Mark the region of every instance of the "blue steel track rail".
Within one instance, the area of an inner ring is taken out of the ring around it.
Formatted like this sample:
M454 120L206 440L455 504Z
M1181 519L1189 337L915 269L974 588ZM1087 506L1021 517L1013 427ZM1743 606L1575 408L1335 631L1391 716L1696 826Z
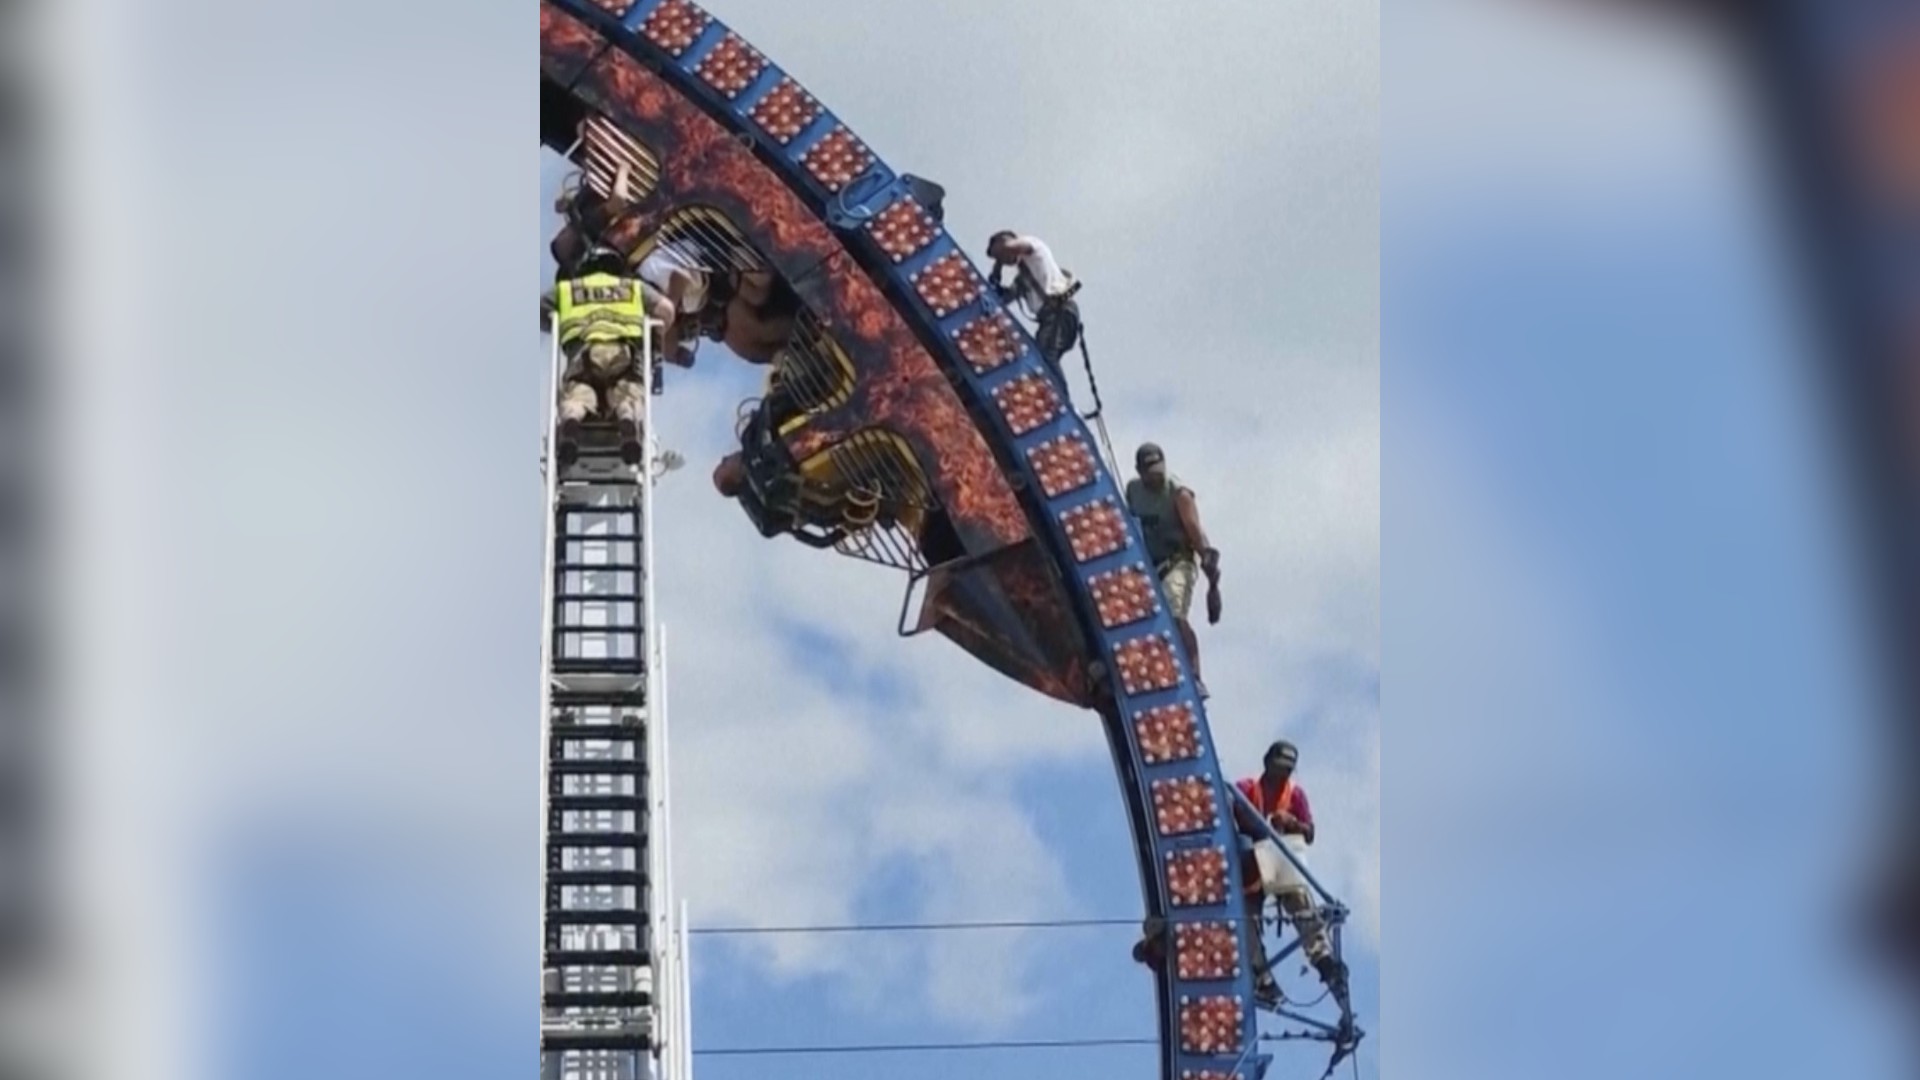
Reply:
M1036 536L1051 555L1082 631L1092 643L1112 702L1100 709L1136 840L1147 915L1167 920L1170 947L1158 991L1163 1080L1262 1080L1270 1058L1260 1053L1250 975L1239 961L1242 880L1233 806L1186 656L1119 484L1095 452L1092 481L1055 496L1047 495L1031 455L1065 438L1092 450L1092 434L1070 406L1031 430L1015 432L993 394L1022 378L1051 379L1032 336L1014 323L1019 355L982 374L962 354L954 334L973 320L1002 313L990 289L945 314L932 309L914 285L915 273L956 255L984 282L961 246L938 225L933 240L897 262L864 225L909 196L907 180L873 154L870 166L835 193L802 164L807 152L845 124L823 104L808 127L783 144L768 136L750 116L754 107L790 74L771 61L750 84L729 98L695 74L703 59L734 32L712 15L696 38L676 54L660 47L640 31L658 8L681 0L640 0L618 15L589 0L550 0L636 59L745 143L815 212L886 295L945 374L984 433L1025 507ZM1148 617L1110 628L1103 620L1092 584L1102 575L1128 570L1144 573L1158 600ZM1174 927L1198 937L1231 933L1233 963L1225 966L1190 965L1184 979ZM1124 531L1124 543L1106 553L1077 552L1068 531L1076 516L1100 516ZM1156 811L1156 783L1167 793L1211 794L1213 812L1161 829L1167 819ZM1163 649L1176 660L1177 674L1171 685L1126 677L1145 651ZM1153 728L1186 733L1169 755L1164 735L1144 735ZM1148 740L1162 749L1150 755Z

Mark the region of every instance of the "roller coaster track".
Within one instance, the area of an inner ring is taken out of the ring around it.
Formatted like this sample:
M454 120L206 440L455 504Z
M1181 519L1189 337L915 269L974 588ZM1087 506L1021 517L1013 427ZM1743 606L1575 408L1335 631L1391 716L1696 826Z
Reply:
M684 0L542 0L543 144L563 148L571 129L546 117L555 102L603 117L638 140L668 124L680 132L678 152L662 155L662 183L724 175L742 214L775 207L761 215L760 229L779 239L766 254L808 305L897 348L920 348L931 357L992 455L1026 522L1071 602L1071 630L1085 636L1095 706L1103 721L1136 843L1146 913L1172 924L1170 955L1156 976L1162 1080L1261 1080L1271 1059L1261 1053L1250 976L1240 961L1241 871L1231 788L1224 780L1188 663L1120 484L1104 465L1086 426L1058 393L1034 342L1004 311L960 246L914 198L912 180L892 169L792 78L707 12Z

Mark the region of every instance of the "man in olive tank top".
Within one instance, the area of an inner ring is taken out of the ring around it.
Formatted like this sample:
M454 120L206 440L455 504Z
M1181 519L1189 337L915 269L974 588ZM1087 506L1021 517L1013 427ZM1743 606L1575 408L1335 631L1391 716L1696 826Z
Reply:
M1193 492L1167 472L1163 450L1154 443L1144 443L1136 451L1137 478L1129 481L1125 492L1130 511L1140 520L1149 556L1153 561L1191 663L1197 691L1202 699L1209 695L1201 676L1197 638L1188 618L1199 573L1205 572L1209 585L1207 604L1209 625L1218 623L1223 607L1219 591L1219 553L1210 544L1201 525Z

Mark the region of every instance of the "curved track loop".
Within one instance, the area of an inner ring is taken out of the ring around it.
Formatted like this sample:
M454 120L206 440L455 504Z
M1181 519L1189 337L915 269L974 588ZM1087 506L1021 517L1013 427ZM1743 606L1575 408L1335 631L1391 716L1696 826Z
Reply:
M1102 714L1136 839L1147 914L1166 918L1177 930L1158 988L1163 1080L1258 1080L1266 1072L1239 935L1241 875L1231 804L1184 654L1116 477L1107 474L1086 427L1054 390L1034 342L999 306L965 253L910 196L907 183L786 74L709 14L685 0L541 0L542 89L600 114L661 153L662 186L677 204L712 204L741 225L853 358L861 383L851 402L813 424L827 439L875 422L906 432L970 549L1023 545L1032 553L1032 587L1070 599L1055 632L1093 661L1053 694L1092 705Z

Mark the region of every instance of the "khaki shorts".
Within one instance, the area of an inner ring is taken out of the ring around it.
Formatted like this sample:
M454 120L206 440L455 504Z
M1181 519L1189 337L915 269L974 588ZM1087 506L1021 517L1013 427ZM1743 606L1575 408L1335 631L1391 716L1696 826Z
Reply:
M1187 619L1198 580L1198 565L1192 557L1181 557L1172 560L1160 571L1163 588L1172 614L1175 618Z

